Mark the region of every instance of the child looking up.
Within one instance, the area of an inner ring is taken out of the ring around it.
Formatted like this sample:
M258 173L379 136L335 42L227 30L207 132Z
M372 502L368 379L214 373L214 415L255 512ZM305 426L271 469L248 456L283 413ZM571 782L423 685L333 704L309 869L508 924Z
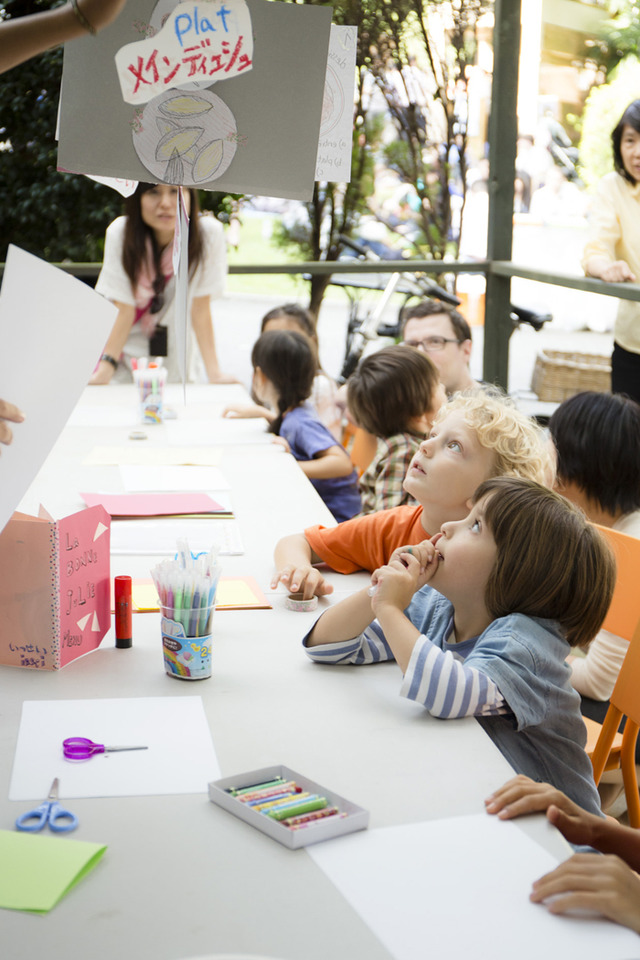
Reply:
M337 520L347 519L359 512L360 504L356 473L348 455L304 401L308 398L316 371L315 355L309 339L300 333L289 331L271 331L261 335L254 345L251 358L254 370L253 391L258 400L276 414L268 429L285 440L287 447Z
M361 360L357 368L347 382L347 405L356 424L378 438L375 456L359 480L363 514L415 502L412 496L402 485L411 461L425 435L431 428L435 415L447 398L435 366L426 354L397 345L384 348Z
M482 483L474 495L472 510L464 520L446 522L431 540L395 551L389 563L372 573L372 587L355 593L324 613L303 641L311 658L323 663L361 664L396 659L404 674L402 695L423 705L432 715L447 719L474 715L517 772L552 783L585 809L597 814L601 808L585 746L586 732L580 716L579 697L570 684L570 670L564 661L570 646L586 647L605 617L615 586L615 561L605 541L579 510L558 494L530 481L500 477Z
M406 474L403 488L419 502L417 506L401 506L356 518L332 528L314 526L280 540L275 549L276 574L271 585L274 590L281 581L290 592L303 591L305 598L330 594L333 588L313 564L324 562L340 573L347 574L362 569L371 571L387 562L394 549L403 544L416 544L440 529L444 521L462 519L467 513L467 504L477 486L485 479L502 475L523 477L552 485L554 477L551 447L543 430L500 395L483 390L458 395L439 410L429 435L422 443Z

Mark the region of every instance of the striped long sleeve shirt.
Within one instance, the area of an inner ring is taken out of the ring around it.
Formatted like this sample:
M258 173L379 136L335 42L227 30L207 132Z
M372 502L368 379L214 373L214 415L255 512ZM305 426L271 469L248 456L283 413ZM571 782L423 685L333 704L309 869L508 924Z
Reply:
M444 641L444 649L440 649L423 634L417 640L401 687L401 695L422 704L432 715L447 719L468 716L487 716L508 713L508 708L496 684L485 674L476 668L465 664L463 659L474 649L476 638L457 644ZM314 647L306 647L306 652L314 661L324 663L361 665L395 659L378 621L374 621L360 636L350 640ZM451 634L452 620L446 634Z

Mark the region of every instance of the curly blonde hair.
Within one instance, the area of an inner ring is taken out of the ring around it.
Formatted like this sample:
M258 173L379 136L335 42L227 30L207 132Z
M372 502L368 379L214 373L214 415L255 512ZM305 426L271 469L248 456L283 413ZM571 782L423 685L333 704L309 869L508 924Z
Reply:
M551 488L555 480L556 463L553 446L542 427L515 407L512 401L497 388L480 388L458 393L440 409L434 420L434 425L441 422L451 412L460 411L467 426L473 430L481 446L494 452L495 458L492 476L505 476L530 480Z

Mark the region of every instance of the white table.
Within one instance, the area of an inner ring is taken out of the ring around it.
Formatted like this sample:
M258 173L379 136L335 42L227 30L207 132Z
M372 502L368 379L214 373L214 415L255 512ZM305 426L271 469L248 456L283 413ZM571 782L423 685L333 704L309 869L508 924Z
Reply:
M442 722L397 695L401 678L395 663L360 669L321 667L308 661L299 643L315 616L286 610L283 593L276 593L273 611L218 612L215 623L212 678L198 683L179 681L163 674L158 614L135 614L133 649L115 650L111 631L97 651L52 674L0 666L0 828L10 829L27 804L7 801L22 700L202 695L223 777L282 762L370 810L372 827L481 812L484 798L511 775L510 767L473 719ZM108 844L107 854L95 870L45 918L0 910L0 943L6 960L101 958L169 960L226 952L259 954L291 960L389 960L390 955L304 851L289 851L209 802L205 793L197 795L78 800L68 802L81 821L73 837ZM268 595L274 540L314 522L332 523L328 511L293 460L279 450L264 446L225 447L221 468L230 481L246 554L223 559L224 574L253 575ZM82 466L81 459L95 443L126 444L130 427L68 426L20 507L33 512L41 499L56 517L81 507L78 490L121 490L118 468ZM122 410L134 401L130 387L88 388L81 404L83 410L110 402ZM178 410L180 417L219 412L236 388L209 387L192 409ZM112 572L146 576L156 558L112 557ZM367 581L365 575L328 575L336 590L331 602Z

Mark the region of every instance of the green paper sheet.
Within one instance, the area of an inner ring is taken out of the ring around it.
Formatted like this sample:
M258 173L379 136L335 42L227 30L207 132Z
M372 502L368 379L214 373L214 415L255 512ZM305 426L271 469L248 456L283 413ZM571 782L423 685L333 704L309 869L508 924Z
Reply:
M16 831L0 831L0 908L46 913L54 907L100 860L107 848L103 845L41 834L33 834Z

